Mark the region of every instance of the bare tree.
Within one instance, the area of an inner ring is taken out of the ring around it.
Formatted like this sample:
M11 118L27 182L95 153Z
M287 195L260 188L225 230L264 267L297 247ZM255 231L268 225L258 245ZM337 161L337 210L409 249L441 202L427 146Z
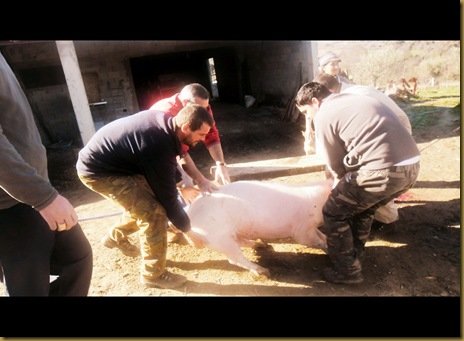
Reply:
M379 86L381 84L385 84L388 80L398 78L391 75L397 75L401 73L403 68L404 52L396 50L392 48L386 48L388 49L369 50L365 55L361 56L358 63L354 66L353 73L355 83L369 85L375 87Z
M433 57L425 59L420 63L420 68L425 77L429 78L432 77L436 79L436 81L454 81L460 79L460 63L458 62L460 58L460 50L454 48L447 51L446 53L434 55Z

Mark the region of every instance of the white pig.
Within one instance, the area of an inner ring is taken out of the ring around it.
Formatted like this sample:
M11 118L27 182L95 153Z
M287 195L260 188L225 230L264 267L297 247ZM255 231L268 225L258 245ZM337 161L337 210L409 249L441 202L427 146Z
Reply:
M301 185L295 185L272 182L248 181L236 181L221 187L210 195L198 197L190 206L187 211L190 218L192 229L186 235L192 245L192 240L197 240L195 246L200 248L205 247L221 252L227 257L230 263L249 270L256 275L270 276L269 270L250 261L244 257L241 247L256 247L262 245L257 239L272 240L291 237L298 243L313 248L318 248L327 252L326 237L319 229L323 224L322 208L333 186L333 180L324 180Z

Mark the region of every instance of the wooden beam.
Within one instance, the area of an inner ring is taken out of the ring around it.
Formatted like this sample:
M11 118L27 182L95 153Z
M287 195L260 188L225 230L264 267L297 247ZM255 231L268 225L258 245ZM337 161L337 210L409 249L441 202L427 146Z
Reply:
M265 160L250 162L232 164L228 164L227 166L231 181L244 180L258 180L283 176L296 175L306 173L324 171L325 165L323 158L319 155L314 154L304 156Z

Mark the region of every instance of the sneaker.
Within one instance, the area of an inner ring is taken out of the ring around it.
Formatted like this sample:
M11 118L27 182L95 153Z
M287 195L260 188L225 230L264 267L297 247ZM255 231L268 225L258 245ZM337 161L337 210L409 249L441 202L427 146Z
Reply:
M180 287L187 281L186 277L181 275L172 273L165 271L162 275L158 277L150 278L143 276L141 276L141 283L151 288L171 289Z
M350 275L344 274L341 273L336 271L332 268L325 268L323 271L323 275L325 278L327 280L334 283L355 284L363 282L363 277L361 272L358 272Z
M122 253L126 255L131 257L135 257L140 256L140 250L134 245L130 243L128 239L124 239L118 242L117 242L113 240L107 235L101 240L102 245L103 245L109 248L116 248L120 249Z

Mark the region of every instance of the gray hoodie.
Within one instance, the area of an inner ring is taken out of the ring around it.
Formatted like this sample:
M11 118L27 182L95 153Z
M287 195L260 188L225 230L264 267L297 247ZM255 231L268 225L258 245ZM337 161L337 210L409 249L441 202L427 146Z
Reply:
M0 52L0 162L0 209L5 209L13 206L21 202L40 210L49 205L59 193L53 187L48 179L46 150L42 143L39 132L35 123L31 107L15 75Z

